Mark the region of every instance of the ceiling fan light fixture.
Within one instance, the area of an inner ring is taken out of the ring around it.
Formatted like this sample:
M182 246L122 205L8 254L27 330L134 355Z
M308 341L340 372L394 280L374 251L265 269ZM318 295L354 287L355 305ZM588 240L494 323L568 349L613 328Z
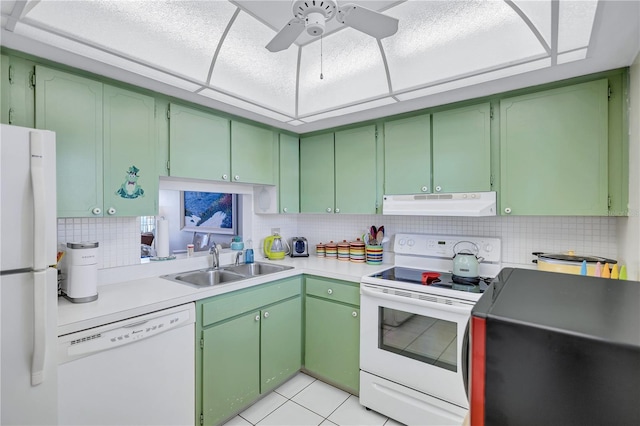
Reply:
M323 14L315 12L310 12L307 16L305 20L305 24L307 33L312 36L319 36L323 34L325 29L325 24L326 20Z

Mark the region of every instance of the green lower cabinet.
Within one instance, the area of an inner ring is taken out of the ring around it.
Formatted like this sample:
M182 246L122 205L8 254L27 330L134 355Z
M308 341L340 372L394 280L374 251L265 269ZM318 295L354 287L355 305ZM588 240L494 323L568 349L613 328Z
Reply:
M254 401L259 395L260 325L260 312L256 311L204 330L202 334L204 344L202 360L202 412L205 425L216 425Z
M198 302L198 317L199 353L196 364L196 418L202 418L203 425L217 425L249 406L262 394L268 393L299 371L302 365L302 322L301 277L294 277L215 297Z
M305 369L330 383L338 386L355 394L359 394L359 307L307 296L306 301L305 364Z
M275 388L300 370L301 364L302 333L301 320L301 297L296 298L273 305L262 310L260 324L260 393L264 394Z

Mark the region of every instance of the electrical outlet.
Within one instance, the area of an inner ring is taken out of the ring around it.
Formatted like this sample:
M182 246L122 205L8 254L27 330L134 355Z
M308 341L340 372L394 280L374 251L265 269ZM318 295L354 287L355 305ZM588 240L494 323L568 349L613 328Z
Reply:
M280 234L280 228L271 228L271 234L273 235L277 233L278 234Z

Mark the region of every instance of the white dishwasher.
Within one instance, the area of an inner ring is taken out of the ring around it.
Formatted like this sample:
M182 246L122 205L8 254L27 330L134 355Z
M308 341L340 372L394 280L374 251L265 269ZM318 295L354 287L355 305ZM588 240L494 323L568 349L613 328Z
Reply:
M58 419L60 425L186 425L193 426L195 422L195 312L194 303L183 305L59 337L58 342Z

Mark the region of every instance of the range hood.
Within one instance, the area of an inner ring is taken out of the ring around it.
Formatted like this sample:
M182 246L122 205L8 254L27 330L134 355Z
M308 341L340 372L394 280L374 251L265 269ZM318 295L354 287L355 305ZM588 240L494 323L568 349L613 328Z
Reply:
M393 195L384 195L383 200L383 215L389 215L439 216L467 216L471 217L492 216L496 216L496 191L489 192L459 193L431 194Z

